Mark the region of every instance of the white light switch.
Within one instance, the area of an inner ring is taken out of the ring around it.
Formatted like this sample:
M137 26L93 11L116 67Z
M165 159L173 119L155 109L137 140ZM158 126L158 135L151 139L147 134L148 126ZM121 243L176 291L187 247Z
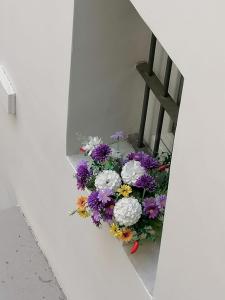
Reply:
M11 83L3 66L0 66L0 101L4 106L6 110L9 114L16 114L16 94Z

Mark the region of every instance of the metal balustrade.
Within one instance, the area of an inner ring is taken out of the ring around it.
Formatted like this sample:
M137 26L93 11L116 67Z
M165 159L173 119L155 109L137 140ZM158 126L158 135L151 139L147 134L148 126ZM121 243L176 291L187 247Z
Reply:
M133 142L131 137L131 142L137 149L143 148L147 148L155 156L158 154L161 138L164 116L166 111L173 123L171 131L175 134L176 127L179 110L181 99L184 79L181 73L180 75L178 93L176 101L169 95L169 86L171 77L171 73L173 62L168 55L166 66L164 78L164 82L162 84L156 75L153 70L156 47L157 40L154 34L152 34L150 46L149 57L148 62L144 62L138 63L136 67L145 82L145 87L140 126L138 137L133 140ZM144 142L144 136L146 125L146 120L150 93L151 91L159 102L160 106L157 123L154 145L153 149L150 149L149 145Z

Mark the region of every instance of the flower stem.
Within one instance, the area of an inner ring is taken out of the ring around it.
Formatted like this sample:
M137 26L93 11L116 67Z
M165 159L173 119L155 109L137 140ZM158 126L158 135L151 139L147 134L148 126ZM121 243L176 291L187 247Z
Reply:
M120 139L118 137L117 139L117 152L119 152L119 143Z
M143 201L145 196L146 190L145 188L143 191L142 197L142 201Z
M69 211L68 215L69 213L69 216L75 215L73 214L76 214L77 210L72 210L74 211Z

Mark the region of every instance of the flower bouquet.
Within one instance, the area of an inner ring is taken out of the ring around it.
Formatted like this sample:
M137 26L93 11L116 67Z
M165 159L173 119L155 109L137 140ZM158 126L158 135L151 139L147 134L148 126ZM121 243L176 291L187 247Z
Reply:
M88 196L81 195L76 202L76 208L70 215L77 214L84 218L91 217L94 224L98 227L104 222L108 223L110 233L116 238L126 243L131 243L131 253L136 252L139 246L140 241L147 240L155 241L156 239L161 237L168 185L170 160L167 155L160 159L152 156L143 152L133 152L126 155L122 155L119 150L119 143L126 138L123 132L118 132L111 136L115 142L112 147L103 143L99 137L90 137L88 141L80 149L86 159L79 161L76 167L75 176L78 189L88 191ZM113 147L117 144L116 149Z

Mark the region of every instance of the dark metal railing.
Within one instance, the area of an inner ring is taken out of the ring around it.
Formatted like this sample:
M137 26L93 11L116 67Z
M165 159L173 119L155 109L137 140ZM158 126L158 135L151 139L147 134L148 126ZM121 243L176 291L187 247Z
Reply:
M178 87L177 102L176 102L178 106L179 108L180 106L182 95L184 80L184 76L183 78L182 74L180 74L179 89ZM176 128L176 123L174 123L173 122L171 131L174 135L175 134Z
M149 99L150 89L150 85L148 81L148 77L149 79L153 74L153 69L155 53L156 43L156 37L152 33L150 48L148 65L147 63L137 65L137 68L139 72L143 77L144 78L146 83L145 86L144 98L143 103L142 113L140 126L138 143L138 147L143 147L144 145L143 141L145 128L147 113Z
M169 87L173 62L168 55L163 85L156 75L153 70L157 40L154 34L152 34L150 46L149 58L148 63L144 62L139 63L136 68L144 80L145 82L145 87L143 105L139 133L137 141L137 147L140 148L146 147L144 140L144 135L146 124L146 120L149 101L150 92L152 92L160 104L155 138L154 145L152 152L155 157L158 154L162 131L165 110L173 122L172 128L172 132L175 133L177 120L178 116L182 93L184 79L182 75L180 77L180 81L179 85L177 101L173 101L175 100L169 95Z

